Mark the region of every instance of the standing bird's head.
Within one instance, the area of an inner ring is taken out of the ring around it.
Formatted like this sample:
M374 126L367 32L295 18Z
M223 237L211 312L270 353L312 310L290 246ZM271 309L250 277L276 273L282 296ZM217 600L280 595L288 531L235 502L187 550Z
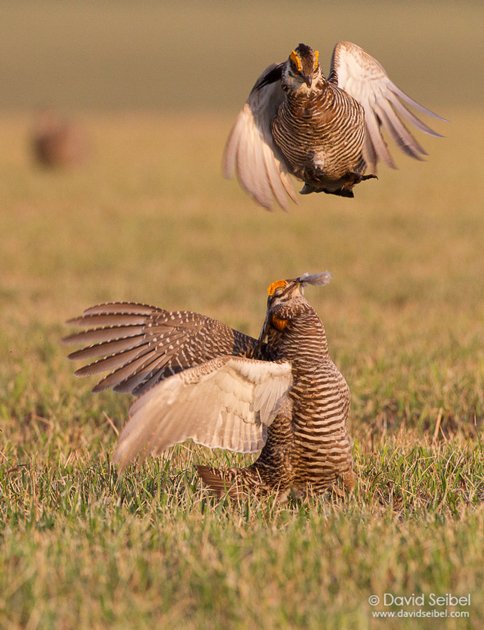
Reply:
M270 284L267 290L268 297L267 308L270 310L281 304L285 304L295 299L297 300L304 296L304 287L307 285L313 285L320 286L328 284L331 279L331 275L328 271L315 274L310 274L306 273L294 279L279 280Z
M307 284L320 286L328 284L332 278L330 272L321 272L323 273L311 274L306 273L294 279L280 280L274 282L269 285L267 292L268 293L266 318L259 339L259 343L262 343L267 334L269 327L275 328L281 332L286 328L290 318L288 314L292 312L297 313L302 306L307 303L304 297L304 288Z
M321 69L319 63L319 52L304 44L300 43L291 53L284 67L282 78L283 84L292 90L298 90L302 88L308 92L312 87L321 76Z

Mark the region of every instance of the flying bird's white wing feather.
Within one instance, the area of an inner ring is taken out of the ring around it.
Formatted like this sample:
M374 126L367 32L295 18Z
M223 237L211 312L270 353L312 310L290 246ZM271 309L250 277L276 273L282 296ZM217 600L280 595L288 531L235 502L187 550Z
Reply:
M257 452L265 445L267 429L275 418L281 402L291 386L291 367L289 363L277 363L253 360L238 357L226 356L211 360L203 364L176 374L155 386L137 400L130 409L130 419L121 434L114 459L122 469L137 456L145 457L149 454L158 454L170 446L189 439L211 448L220 448L245 453Z
M375 174L378 161L382 161L394 169L395 164L382 135L382 127L391 135L401 150L411 157L421 160L426 153L404 124L402 118L424 132L434 136L440 136L412 113L405 105L409 105L420 112L444 120L440 116L416 102L401 90L390 80L381 64L357 45L343 40L335 46L332 58L330 79L356 99L364 107L366 124L366 133L363 156L369 170Z
M291 181L288 169L283 157L275 145L272 138L271 123L283 98L280 77L281 64L272 64L261 75L254 86L247 101L238 116L226 143L223 160L224 176L228 178L237 177L242 187L261 205L267 209L272 209L274 200L283 208L287 210L289 198L298 203Z

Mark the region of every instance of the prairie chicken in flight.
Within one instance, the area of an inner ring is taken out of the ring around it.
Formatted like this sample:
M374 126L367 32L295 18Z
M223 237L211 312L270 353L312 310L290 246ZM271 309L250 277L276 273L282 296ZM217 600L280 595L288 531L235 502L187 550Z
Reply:
M402 151L413 158L420 159L427 154L403 123L402 118L427 134L440 136L412 113L406 105L434 117L440 117L410 98L391 81L380 63L358 46L344 40L335 45L328 79L323 76L319 62L319 52L300 43L285 62L270 65L258 79L237 119L226 144L223 161L224 175L228 178L237 177L242 187L263 207L271 209L275 200L282 208L287 209L289 198L297 202L289 173L305 182L300 194L321 192L353 198L353 185L376 176L377 162L382 161L392 168L396 168L382 135L382 130L387 131Z
M349 390L345 380L329 356L323 323L302 293L304 285L325 285L331 276L325 272L272 283L268 289L267 313L259 338L255 339L206 316L186 311L169 312L155 307L132 303L112 303L92 307L70 322L88 329L65 338L66 342L90 345L69 355L71 359L101 358L77 370L76 374L84 376L109 371L92 391L110 388L139 396L130 409L130 419L122 431L114 458L122 469L135 458L160 453L172 445L190 439L205 446L245 453L261 452L257 460L247 468L216 469L204 466L197 467L202 480L219 495L226 493L232 496L292 492L299 496L322 492L340 480L348 489L354 485L351 444L346 425L350 402Z

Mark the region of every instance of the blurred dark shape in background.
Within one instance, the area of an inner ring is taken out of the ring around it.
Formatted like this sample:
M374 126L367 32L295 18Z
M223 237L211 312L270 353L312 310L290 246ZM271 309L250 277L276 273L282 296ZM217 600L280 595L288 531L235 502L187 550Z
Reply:
M86 130L78 123L68 119L52 109L43 109L36 114L31 134L31 149L35 162L45 167L52 168L74 167L82 164L89 158L90 147Z

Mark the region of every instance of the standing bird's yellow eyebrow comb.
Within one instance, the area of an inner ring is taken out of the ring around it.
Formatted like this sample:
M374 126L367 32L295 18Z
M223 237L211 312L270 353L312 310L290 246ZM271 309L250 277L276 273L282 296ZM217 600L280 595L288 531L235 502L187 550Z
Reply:
M283 288L287 286L287 281L283 280L279 280L270 284L267 290L268 297L269 296L273 296L275 292L278 288Z

